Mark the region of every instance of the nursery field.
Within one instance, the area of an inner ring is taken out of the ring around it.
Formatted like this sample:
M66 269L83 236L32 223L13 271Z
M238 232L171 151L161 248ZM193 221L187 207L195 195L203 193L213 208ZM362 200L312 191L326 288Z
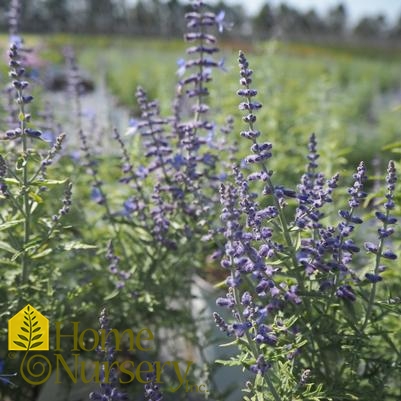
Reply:
M2 100L0 138L0 401L154 400L277 401L399 401L401 397L401 271L397 259L401 249L399 172L401 147L401 54L394 50L278 42L220 42L218 31L225 27L220 17L194 1L194 11L187 14L188 32L186 41L117 37L4 35L0 39Z
M228 114L235 116L237 121L240 115L235 94L238 86L236 61L238 50L249 51L253 58L253 68L259 70L254 83L265 96L265 106L259 113L260 119L268 131L269 140L274 141L283 157L287 151L303 154L303 145L311 132L315 132L323 143L322 148L331 172L336 171L342 162L356 164L361 160L372 161L386 156L385 147L399 139L398 125L401 99L400 54L397 50L331 46L323 47L310 44L287 44L274 41L261 43L237 43L223 42L218 61L223 60L224 65L215 71L210 100L216 122L223 123ZM61 49L67 45L74 45L81 68L101 87L105 86L114 99L130 116L135 117L139 112L134 93L138 85L143 86L150 98L158 99L162 113L171 113L171 99L174 94L177 79L178 61L183 59L185 52L185 42L176 40L162 41L158 40L102 37L71 37L58 36L47 38L43 58L59 65L63 62ZM123 131L128 123L119 121L121 108L108 107L109 132L113 125L118 125ZM297 172L298 159L291 157L293 166L288 170ZM102 101L112 106L112 100L103 97ZM291 140L282 141L283 137Z

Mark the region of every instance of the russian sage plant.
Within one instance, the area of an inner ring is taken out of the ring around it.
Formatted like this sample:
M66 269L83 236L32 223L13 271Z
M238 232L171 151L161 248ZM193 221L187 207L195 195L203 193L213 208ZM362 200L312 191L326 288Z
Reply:
M246 401L319 400L370 400L374 397L390 401L401 399L401 338L394 328L401 312L399 285L392 282L399 243L396 162L389 161L382 191L373 191L366 164L361 161L352 177L326 176L322 173L316 134L310 136L304 171L296 187L282 186L288 172L272 171L273 144L265 140L256 112L262 108L252 83L253 73L244 54L240 51L240 110L244 112L241 149L248 148L246 156L238 161L238 144L231 138L235 120L230 117L219 127L208 107L213 69L225 69L213 31L227 28L223 13L210 12L203 0L195 0L185 17L188 30L184 38L189 44L185 58L178 60L178 79L170 116L162 116L158 101L147 95L147 81L135 91L139 114L130 121L135 137L124 137L115 129L112 134L121 156L99 153L90 134L84 123L80 70L72 50L66 51L70 97L76 138L71 155L66 152L66 137L52 118L51 103L43 109L41 122L30 117L32 98L24 56L27 52L19 35L20 1L12 0L10 18L9 83L4 96L6 116L0 146L0 262L3 280L0 284L2 316L9 318L29 302L52 321L77 320L92 324L94 305L105 303L120 310L113 320L115 330L146 327L156 334L152 360L169 353L177 360L192 358L210 338L198 338L202 322L194 315L191 290L194 274L204 272L208 254L220 243L212 259L220 258L227 291L216 301L228 314L214 312L214 321L238 353L223 365L240 365L252 379L241 383ZM127 400L137 389L127 386L125 395L117 386L120 373L112 365L119 358L144 356L127 352L117 356L109 335L104 348L98 349L102 364L100 389L89 394L89 400ZM18 371L18 360L6 359L6 342L0 355L0 397L9 396L15 401L37 398L38 387L30 387L11 372ZM168 383L160 384L152 371L139 391L148 400L201 398L200 394L170 393ZM102 309L99 320L101 330L111 334L106 309ZM166 346L190 343L183 356ZM192 374L197 381L204 373L199 365ZM215 394L211 377L209 399L223 397ZM6 338L5 318L0 333Z
M239 349L237 357L223 364L240 365L254 373L254 381L244 383L245 400L371 400L372 393L380 399L393 400L400 396L400 351L393 353L399 341L385 326L386 319L399 311L395 301L379 287L385 279L386 263L398 258L391 248L391 236L397 219L393 216L396 175L394 161L389 161L386 179L387 189L382 211L378 205L374 213L362 210L368 193L365 188L367 177L364 162L360 163L353 177L353 183L348 189L348 205L336 210L334 191L339 185L339 174L327 179L319 170L316 135L310 137L307 168L296 189L287 188L279 184L277 173L269 170L269 160L272 156L272 144L263 140L263 135L258 128L256 113L262 106L255 98L258 91L252 87L252 71L244 54L240 51L239 58L241 88L237 94L243 99L238 108L245 111L243 120L247 127L240 134L250 142L251 153L243 159L244 170L234 167L234 182L222 185L220 189L225 243L221 265L229 275L226 281L228 288L227 296L218 298L216 304L232 311L232 320L226 321L216 312L214 316L217 326L230 337ZM367 231L375 222L379 224L376 242L362 241Z
M218 128L208 117L208 85L212 78L212 68L223 68L223 61L214 61L214 56L219 50L211 30L225 26L222 14L209 13L203 1L195 1L186 17L189 32L184 36L191 46L187 49L188 59L181 63L172 117L161 116L158 101L149 98L144 85L137 88L136 95L140 114L131 122L138 135L134 140L137 150L116 129L112 132L121 153L118 177L115 168L105 165L103 155L95 153L91 138L81 123L82 111L77 75L79 71L75 60L69 52L70 86L81 151L79 170L81 186L84 179L91 189L87 194L94 208L85 208L85 219L81 223L83 235L93 232L99 246L97 254L88 262L94 265L94 277L115 284L115 288L104 287L105 292L95 296L103 296L109 304L118 306L121 313L115 326L124 329L125 318L134 308L137 312L130 322L130 327L151 327L157 338L166 336L166 327L169 335L185 340L193 346L197 344L197 328L191 306L191 286L194 273L201 270L211 246L207 241L202 241L217 218L219 199L217 185L227 177L223 169L217 168L218 152L227 149L234 151L236 147L228 142L233 120L228 118L225 126L221 127L221 139L215 137ZM166 347L167 341L158 340L156 348ZM104 269L103 252L109 262L108 269ZM149 386L146 393L155 395L153 386Z
M29 92L29 86L24 60L25 49L21 40L14 36L15 41L11 43L8 51L10 86L9 93L16 105L17 113L14 108L10 108L9 128L2 139L0 161L0 202L1 206L0 219L0 247L2 251L0 266L7 272L1 285L1 305L6 317L10 317L28 303L33 303L51 318L57 317L59 312L52 302L60 274L60 267L56 265L60 254L64 251L68 237L64 224L64 216L70 211L72 196L72 188L69 180L58 175L51 177L50 172L61 150L65 135L60 133L54 143L49 145L42 137L42 132L32 120L29 110L33 97ZM17 377L18 386L12 390L17 398L27 391L27 384ZM6 323L1 326L1 332L6 339ZM7 361L12 365L20 361L19 357L13 361Z

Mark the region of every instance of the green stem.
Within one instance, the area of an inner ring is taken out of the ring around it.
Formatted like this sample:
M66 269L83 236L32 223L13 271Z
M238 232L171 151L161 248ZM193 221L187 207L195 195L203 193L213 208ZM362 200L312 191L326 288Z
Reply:
M29 241L30 235L30 212L31 210L29 202L29 190L28 167L28 157L27 138L25 132L25 117L24 106L22 102L20 105L20 127L22 135L22 155L23 161L22 172L23 178L22 185L23 206L24 214L24 231L23 246L21 260L22 280L22 284L26 283L28 279L28 256L25 249ZM21 90L18 90L18 97L22 100L23 95Z
M369 297L367 309L364 321L361 329L362 333L366 328L370 319L372 313L375 297L376 296L377 282L373 282ZM374 274L377 275L379 271L380 262L384 246L384 238L381 238L378 249L376 254ZM383 224L383 229L386 230L387 228L387 224L385 221ZM386 220L389 216L389 209L386 212Z

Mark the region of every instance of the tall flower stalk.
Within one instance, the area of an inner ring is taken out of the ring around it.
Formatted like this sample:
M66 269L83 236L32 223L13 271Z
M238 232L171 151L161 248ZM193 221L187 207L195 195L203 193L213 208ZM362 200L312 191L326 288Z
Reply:
M110 323L106 308L103 308L100 313L99 322L100 328L99 333L102 337L104 335L106 339L103 348L100 344L97 350L100 357L103 363L102 364L100 375L101 378L100 389L89 394L89 400L98 401L128 401L129 397L118 388L118 374L117 369L113 365L116 359L115 348L111 341L112 337L110 334L111 330Z
M14 130L9 130L6 134L10 139L14 140L21 139L21 153L18 162L19 170L22 171L21 186L22 203L20 207L23 213L24 219L24 230L21 257L22 285L27 282L29 265L26 247L29 242L31 233L31 220L32 196L30 196L30 183L29 176L30 152L27 145L28 137L37 138L41 136L41 131L29 128L27 125L30 119L30 115L26 110L27 105L33 100L33 96L25 94L25 90L30 84L24 80L25 70L21 62L21 53L22 49L16 43L12 43L9 50L10 68L9 76L12 80L12 84L15 90L16 96L15 100L19 108L19 127Z
M375 215L382 225L378 230L378 235L379 243L375 244L370 242L365 242L364 246L367 251L375 255L373 273L372 271L365 273L365 278L372 284L365 316L362 327L362 331L366 328L369 323L373 309L377 290L377 284L383 279L381 275L385 270L386 266L381 264L383 259L392 260L397 259L397 255L388 249L384 251L385 242L389 240L387 239L394 234L394 229L392 226L396 224L397 219L391 214L395 206L394 198L395 186L397 179L394 161L389 161L388 165L386 178L387 188L387 192L385 196L386 200L384 204L384 213L380 211L376 211Z
M339 209L337 225L329 225L325 207L333 202L333 193L339 182L338 173L328 180L319 171L316 135L311 135L309 143L308 165L297 188L293 189L277 184L278 179L268 167L268 161L272 156L272 144L261 140L262 133L256 128L256 112L263 106L255 100L257 91L251 87L253 73L244 54L240 51L239 60L241 89L236 93L244 99L238 107L246 113L242 120L248 125L240 134L251 142L251 153L243 159L242 165L256 167L254 171L243 173L239 167L234 168L234 183L222 184L220 192L222 208L221 216L225 245L221 265L228 273L226 295L217 299L217 305L232 311L232 320L225 320L216 312L213 317L219 329L234 338L239 348L238 363L246 366L255 376L253 384L248 384L247 391L257 400L315 399L321 400L346 393L346 366L350 366L351 376L356 377L359 364L370 362L364 357L351 357L340 351L352 345L352 335L366 338L371 335L366 330L373 311L377 283L381 281L382 259L395 259L396 255L389 250L384 250L384 240L394 232L391 226L397 219L389 213L394 206L393 196L396 180L394 163L390 162L388 167L385 212L376 212L376 216L383 226L379 230L379 244L365 243L365 250L376 255L374 269L361 278L362 271L354 266L361 248L357 244L356 227L363 223L360 210L367 195L364 186L367 179L365 164L361 161L353 177L353 183L348 189L348 208ZM353 334L348 338L337 338L335 334L350 327ZM340 342L338 355L333 356L329 351L331 342ZM335 376L331 384L327 377L334 368ZM368 294L364 290L367 281L371 283ZM363 325L358 327L357 309ZM355 323L349 320L348 313L354 314ZM354 303L363 306L356 309Z

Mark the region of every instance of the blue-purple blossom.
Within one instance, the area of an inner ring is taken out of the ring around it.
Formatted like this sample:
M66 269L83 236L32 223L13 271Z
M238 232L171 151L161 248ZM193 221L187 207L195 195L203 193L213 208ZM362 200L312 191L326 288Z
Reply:
M93 187L91 193L91 198L95 203L99 204L103 204L105 200L102 192L100 188L98 187Z
M355 293L353 291L352 287L349 285L342 285L337 289L336 294L339 298L350 301L355 301L356 299Z
M163 400L163 396L158 385L156 384L156 380L155 365L153 365L153 370L152 372L147 374L146 378L147 382L144 387L145 395L146 400L151 401L161 401Z
M225 59L224 57L222 58L218 61L217 66L221 71L226 72L228 71L225 65Z
M5 374L4 371L5 362L4 359L0 358L0 382L12 388L16 387L16 385L9 379L18 375L16 374L18 373Z
M299 305L298 304L302 303L302 300L298 294L298 286L296 285L291 285L289 289L285 292L284 298L292 303Z
M371 252L375 254L377 253L378 249L377 245L373 244L375 243L369 242L365 242L364 245L365 249L369 252Z
M131 136L137 133L138 132L139 120L135 118L130 118L128 122L128 127L125 133L126 136Z
M249 330L252 326L251 322L247 321L246 322L240 323L236 323L232 324L232 328L236 337L243 337L247 330Z
M250 367L250 371L256 374L259 374L264 375L267 371L267 370L271 368L272 365L271 364L266 362L263 355L259 355L256 361L256 363L251 365Z
M49 130L45 130L41 135L42 140L43 140L51 144L52 145L55 143L56 139L56 137L53 131Z
M231 309L232 308L234 307L235 303L234 299L230 296L226 296L228 297L220 297L216 300L216 304L219 306Z
M89 399L96 401L128 401L128 395L118 390L118 375L115 367L112 365L115 360L115 348L110 341L113 337L109 335L111 329L106 309L104 307L100 314L99 318L100 330L105 332L105 343L103 348L99 345L97 350L103 362L107 362L107 364L101 364L101 369L100 376L101 380L100 389L89 394ZM104 372L107 367L111 366L108 373ZM107 381L104 381L105 377L109 377Z
M277 343L278 339L276 334L272 332L271 328L264 324L260 324L257 329L257 333L254 339L257 343L262 344L267 344L271 346L275 346Z
M185 74L186 68L186 61L183 59L181 58L177 60L177 63L178 69L176 73L179 77L181 77Z
M365 276L368 281L372 283L376 283L380 281L382 281L383 278L378 274L368 273L366 273Z
M390 250L385 250L382 254L381 256L384 258L388 259L393 260L397 259L397 255Z
M390 216L379 211L378 210L375 214L377 218L383 222L383 223L390 224L395 224L397 221L396 217Z
M222 33L224 29L226 24L225 23L224 18L225 20L225 12L226 11L222 10L215 16L215 20L217 24L219 32Z

